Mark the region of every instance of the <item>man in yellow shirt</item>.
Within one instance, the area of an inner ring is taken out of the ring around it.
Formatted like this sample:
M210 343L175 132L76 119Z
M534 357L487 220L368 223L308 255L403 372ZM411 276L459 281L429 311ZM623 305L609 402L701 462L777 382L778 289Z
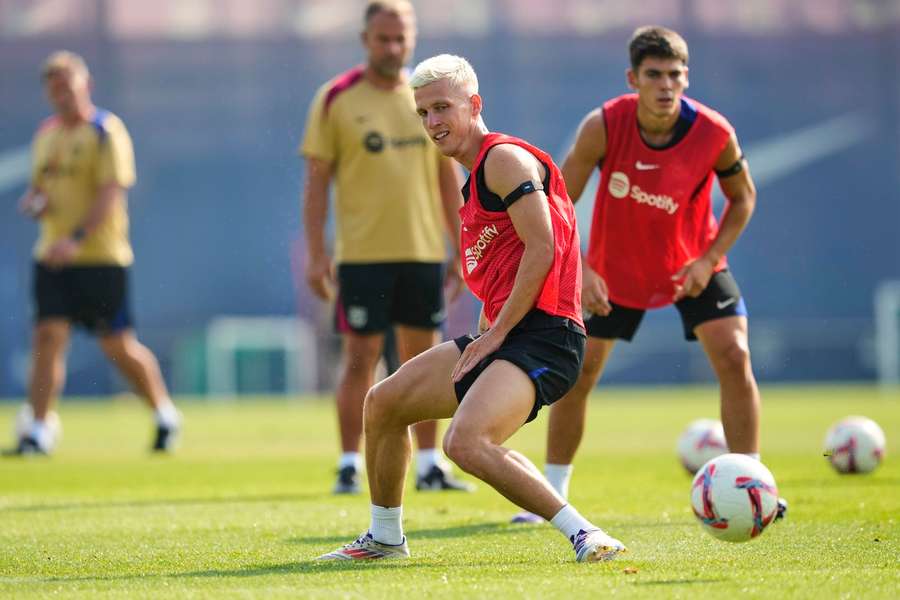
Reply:
M342 452L334 493L358 493L361 462L359 451L364 396L374 382L375 368L382 351L385 330L393 324L401 363L440 342L439 328L445 318L443 286L451 299L462 290L458 254L460 183L452 163L440 155L421 130L404 67L411 57L416 37L415 14L407 1L384 0L368 2L361 39L367 53L367 62L332 79L320 88L311 105L300 152L306 160L306 182L303 194L305 231L308 253L306 280L314 294L324 301L333 298L337 287L336 328L342 336L344 357L336 394ZM417 457L417 489L471 489L468 485L454 480L436 448L436 422L430 421L414 426L420 448ZM334 257L327 252L325 240L329 187L334 182L337 230ZM448 229L454 256L447 258L444 229Z
M40 236L34 250L34 292L36 313L29 398L33 416L31 424L18 441L17 454L49 453L55 443L53 429L47 425L47 417L62 389L65 376L65 356L72 324L81 326L96 337L104 353L156 413L156 433L153 450L169 451L180 427L180 417L169 397L156 357L135 337L129 308L128 268L134 260L129 240L126 192L136 181L131 139L120 118L92 104L90 73L82 57L62 50L51 55L42 67L44 89L55 113L41 124L34 138L31 185L20 201L20 210L40 222Z

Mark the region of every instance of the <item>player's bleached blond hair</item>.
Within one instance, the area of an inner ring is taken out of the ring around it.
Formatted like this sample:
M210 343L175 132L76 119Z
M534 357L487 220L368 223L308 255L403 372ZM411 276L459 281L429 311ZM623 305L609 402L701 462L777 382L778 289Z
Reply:
M89 70L85 61L81 56L73 52L66 50L58 50L49 55L42 65L40 73L42 81L53 73L65 70L72 74L86 77L90 76Z
M463 57L447 54L441 54L424 60L417 65L414 70L409 83L413 90L447 78L454 85L464 89L470 94L477 94L479 88L477 76L470 63Z

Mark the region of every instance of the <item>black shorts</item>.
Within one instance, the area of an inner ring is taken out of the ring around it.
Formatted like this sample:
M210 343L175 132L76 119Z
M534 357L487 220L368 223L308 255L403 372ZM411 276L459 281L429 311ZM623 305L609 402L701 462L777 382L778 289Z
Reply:
M338 291L335 319L335 327L338 333L379 333L387 329L389 325L396 324L428 329L437 329L445 319L443 291L444 265L439 263L398 262L393 263L342 264L337 267Z
M694 329L702 323L724 317L739 316L747 316L748 312L736 281L727 269L714 274L708 285L698 297L683 299L675 304L681 316L685 338L689 341L696 341ZM608 316L593 315L585 321L588 336L606 339L620 339L631 341L637 330L646 310L626 307L611 302L612 310Z
M542 406L551 404L565 395L574 385L580 373L583 360L586 337L584 331L580 326L569 319L550 315L536 309L530 312L510 332L499 349L482 361L455 384L455 393L460 403L478 376L495 360L505 360L522 369L534 383L536 392L534 405L525 423L535 419ZM467 335L456 338L454 341L461 352L478 336Z
M51 318L63 318L75 325L81 326L94 335L106 335L133 327L133 321L129 306L128 279L128 268L119 266L77 266L52 269L35 262L33 286L36 322Z

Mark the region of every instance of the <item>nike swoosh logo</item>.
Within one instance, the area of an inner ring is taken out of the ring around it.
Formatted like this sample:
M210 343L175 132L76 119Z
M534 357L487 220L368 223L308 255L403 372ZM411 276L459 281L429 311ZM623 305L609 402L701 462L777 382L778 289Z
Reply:
M719 310L722 310L735 303L737 299L733 297L723 301L716 301L716 305Z
M654 164L649 164L643 163L640 161L635 162L635 168L642 171L649 170L658 169L660 165Z

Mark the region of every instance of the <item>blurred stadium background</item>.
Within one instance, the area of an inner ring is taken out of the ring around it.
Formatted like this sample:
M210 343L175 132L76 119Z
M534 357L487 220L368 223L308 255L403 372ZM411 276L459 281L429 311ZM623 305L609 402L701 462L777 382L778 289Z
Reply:
M65 47L85 55L95 79L95 102L121 115L135 140L139 183L130 196L133 241L137 256L133 284L139 334L158 355L175 394L295 392L329 389L336 360L329 311L315 302L303 286L299 196L302 168L295 151L315 87L364 58L358 40L363 0L0 0L0 397L24 396L30 343L30 253L36 226L15 214L16 200L27 183L29 138L48 111L37 74L40 63L50 51ZM895 0L512 0L416 0L420 30L417 59L446 51L469 56L480 76L489 127L524 137L561 159L583 114L607 98L625 91L626 41L635 26L655 22L680 30L691 45L691 95L725 114L737 128L760 192L756 215L729 258L751 310L751 342L759 381L872 380L898 376L899 286L886 283L900 278L900 4ZM608 383L668 383L713 381L700 347L683 343L675 310L651 312L634 344L619 347L604 377ZM96 396L124 389L87 337L74 339L66 393ZM468 330L476 317L474 301L455 306L447 333ZM875 296L882 289L882 317L876 321ZM586 226L591 198L581 204Z

